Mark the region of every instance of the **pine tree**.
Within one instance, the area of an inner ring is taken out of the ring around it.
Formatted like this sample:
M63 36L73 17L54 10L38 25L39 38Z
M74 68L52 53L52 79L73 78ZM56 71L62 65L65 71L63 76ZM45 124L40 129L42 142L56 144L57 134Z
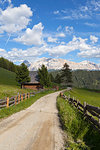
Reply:
M55 83L56 83L60 84L61 82L61 76L58 72L55 78Z
M50 76L48 72L47 67L44 66L46 65L42 65L40 69L39 67L38 74L40 82L41 85L49 87L51 84Z
M54 82L55 79L54 78L52 74L53 73L49 73L50 78L51 82Z
M23 62L19 68L18 66L18 69L16 73L16 80L18 83L22 83L29 82L30 81L29 72L27 67Z
M69 86L70 85L72 84L72 73L70 69L69 68L68 64L66 63L65 63L61 71L61 76L62 82Z

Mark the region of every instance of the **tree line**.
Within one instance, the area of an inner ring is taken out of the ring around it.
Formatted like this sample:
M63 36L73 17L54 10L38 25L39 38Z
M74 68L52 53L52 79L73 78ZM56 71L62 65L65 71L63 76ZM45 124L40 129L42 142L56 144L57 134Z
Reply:
M94 89L100 89L100 71L94 71L80 70L75 70L77 71L73 71L72 74L73 86L79 88Z
M47 87L55 85L62 85L60 84L64 85L61 83L65 83L63 84L67 86L72 86L72 72L69 68L68 64L66 62L63 67L60 72L61 73L58 73L55 77L51 74L53 73L49 73L46 66L44 65L41 66L41 68L39 68L38 73L39 78L40 82L40 84Z
M48 71L46 66L44 65L40 66L42 67L38 69L38 75L41 86L42 85L46 87L49 87L55 85L59 85L63 82L68 85L69 84L72 82L72 74L71 70L70 70L68 65L65 63L59 75L58 73L57 75L54 79L54 76L50 73ZM0 59L0 67L1 67L8 70L16 73L16 81L21 84L21 83L30 82L29 71L26 65L23 63L20 65L16 65L12 62L2 57Z
M97 89L100 89L100 71L95 71L79 70L71 71L69 68L68 64L64 64L63 68L62 69L58 71L48 72L47 67L44 65L40 66L42 67L38 69L38 74L41 85L48 87L55 85L71 86L79 88ZM0 59L0 67L1 67L8 70L16 73L16 81L19 83L30 82L29 71L26 65L23 63L20 65L16 65L12 62L2 57Z
M6 59L2 57L0 59L0 67L8 70L16 73L18 69L20 66L18 65L16 65L12 62L7 59Z
M70 86L71 86L72 82L72 74L71 70L70 70L68 65L65 63L59 75L58 73L57 76L54 78L52 74L48 72L47 67L44 65L40 66L42 67L38 69L38 76L40 84L44 87L52 87L58 85L60 85L63 81L65 85ZM22 63L16 73L16 79L18 83L23 83L28 82L30 81L29 72L27 66L23 63Z
M21 84L21 83L28 82L30 81L29 72L29 71L26 65L23 63L20 65L16 65L12 62L7 59L6 59L2 57L0 59L0 67L10 71L13 72L17 73L16 74L16 81Z

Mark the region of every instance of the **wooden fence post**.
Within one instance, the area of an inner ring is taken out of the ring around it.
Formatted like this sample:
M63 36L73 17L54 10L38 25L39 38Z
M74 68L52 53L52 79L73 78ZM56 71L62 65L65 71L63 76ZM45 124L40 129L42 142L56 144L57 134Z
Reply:
M28 97L28 93L26 93L26 100Z
M86 102L84 102L84 115L88 114L87 113L86 108Z
M6 106L8 109L9 105L9 97L7 97L7 104Z
M21 96L21 101L23 101L23 93Z
M77 100L77 110L79 106L79 104L78 106L79 100Z
M14 99L15 101L15 107L17 103L17 98L16 95Z
M20 95L18 95L18 105L20 102Z

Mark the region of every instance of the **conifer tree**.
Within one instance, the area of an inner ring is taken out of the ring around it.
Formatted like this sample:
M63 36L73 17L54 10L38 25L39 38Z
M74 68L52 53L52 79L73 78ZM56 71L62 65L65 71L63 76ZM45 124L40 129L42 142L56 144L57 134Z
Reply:
M71 70L68 65L69 64L65 63L61 71L61 78L64 84L65 83L67 85L71 85L72 83L72 74Z
M16 73L16 80L18 83L22 83L29 82L30 81L29 72L27 67L23 62L20 67L18 69Z
M55 78L55 83L61 84L61 76L58 72Z
M38 69L38 74L40 82L41 85L49 87L51 84L50 76L48 72L47 67L44 66L46 65L42 65L41 68Z

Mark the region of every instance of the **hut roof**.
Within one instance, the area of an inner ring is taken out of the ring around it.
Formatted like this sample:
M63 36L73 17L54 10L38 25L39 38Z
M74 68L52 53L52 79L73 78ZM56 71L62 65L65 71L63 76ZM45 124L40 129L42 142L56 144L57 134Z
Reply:
M28 83L39 83L39 81L38 72L36 71L31 71L30 70L29 75L31 79L32 80Z

